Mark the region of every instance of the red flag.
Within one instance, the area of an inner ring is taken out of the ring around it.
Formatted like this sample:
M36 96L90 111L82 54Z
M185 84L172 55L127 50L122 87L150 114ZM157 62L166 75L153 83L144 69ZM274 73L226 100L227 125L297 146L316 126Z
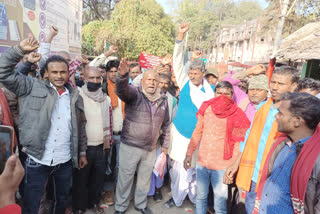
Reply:
M274 70L276 59L277 58L271 58L269 62L269 63L266 75L267 75L269 79L269 83L270 83L272 75L272 74Z
M139 64L140 64L142 68L147 69L153 69L160 64L163 58L156 56L144 53L145 52L141 52L139 60Z

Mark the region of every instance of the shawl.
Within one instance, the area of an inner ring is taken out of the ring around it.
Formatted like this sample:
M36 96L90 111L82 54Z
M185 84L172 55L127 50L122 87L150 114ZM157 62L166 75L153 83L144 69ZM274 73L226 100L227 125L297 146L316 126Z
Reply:
M108 90L109 96L111 99L112 110L113 109L114 109L118 107L118 96L116 94L115 90L116 86L115 83L114 83L108 79L107 80ZM124 111L125 107L125 103L123 102L121 102L121 107L123 118L125 117L125 113Z
M88 91L87 86L87 84L86 84L79 90L82 90L83 94L96 102L100 103L101 105L101 116L103 119L103 136L104 148L110 148L111 137L111 133L110 120L111 120L110 115L109 108L110 110L110 104L107 98L107 95L102 92L102 88L99 88L97 91L93 92Z
M237 186L248 192L250 189L251 181L253 174L258 153L259 144L262 134L266 120L273 102L271 98L256 112L246 144L245 148L242 155L240 162L239 169L237 176L236 181ZM279 137L281 133L277 131L278 125L275 120L273 123L267 139L266 144L261 162L260 170L256 188L257 191L259 184L259 182L264 164L270 149L274 141Z
M312 136L303 146L296 160L292 170L291 177L291 198L293 203L294 213L297 214L304 213L304 201L308 182L315 164L318 157L320 153L320 148L319 144L320 140L320 124L318 124L317 128Z
M291 198L295 214L300 214L304 213L304 200L308 182L317 159L320 153L319 141L320 139L320 125L319 123L315 131L315 132L309 140L305 142L293 166L291 177L290 186ZM253 214L258 214L260 206L261 198L263 191L264 185L268 177L268 173L270 160L273 154L280 143L287 139L287 135L281 135L274 144L271 149L269 153L263 169L259 187L256 200Z
M161 90L158 88L157 88L154 94L150 94L145 91L143 87L141 87L141 90L145 97L152 103L153 103L161 98L161 92L160 94Z
M211 106L213 113L219 118L227 118L227 130L225 139L224 150L224 160L228 160L232 157L235 143L243 141L247 130L250 126L250 122L243 111L242 111L232 99L224 95L219 96L203 103L199 110L197 114L204 115L206 109Z

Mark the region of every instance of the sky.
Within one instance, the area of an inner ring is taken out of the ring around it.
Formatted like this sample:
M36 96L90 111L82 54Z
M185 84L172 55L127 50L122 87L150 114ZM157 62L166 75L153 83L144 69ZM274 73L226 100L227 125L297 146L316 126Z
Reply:
M165 12L171 15L172 15L173 12L177 6L178 2L182 0L155 0L164 8ZM266 8L268 5L268 3L264 0L255 0L263 7L261 8ZM237 1L241 1L239 0L234 0Z

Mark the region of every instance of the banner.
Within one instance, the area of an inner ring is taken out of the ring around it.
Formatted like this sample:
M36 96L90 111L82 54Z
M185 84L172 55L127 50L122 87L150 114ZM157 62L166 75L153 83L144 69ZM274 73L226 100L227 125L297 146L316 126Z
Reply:
M51 50L53 53L59 51L66 51L72 54L81 54L81 36L82 14L82 0L0 0L0 53L2 53L9 47L17 44L22 40L30 35L34 36L36 38L41 42L45 41L46 37L49 33L50 26L53 25L57 27L59 31L58 35L54 39L52 43Z
M139 64L140 64L142 68L147 69L153 69L160 64L163 58L156 56L144 53L145 52L141 52L139 59Z

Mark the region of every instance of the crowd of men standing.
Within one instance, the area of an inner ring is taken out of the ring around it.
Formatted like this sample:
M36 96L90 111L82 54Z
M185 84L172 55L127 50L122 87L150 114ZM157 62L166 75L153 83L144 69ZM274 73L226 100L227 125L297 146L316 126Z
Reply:
M187 197L193 203L197 214L213 213L241 213L239 205L243 204L245 213L320 213L320 129L319 125L320 119L320 82L309 78L300 80L298 69L288 66L276 67L269 82L264 65L258 65L243 71L220 74L214 69L206 69L200 51L194 51L191 59L185 62L184 39L190 23L182 23L179 27L173 55L168 54L157 67L143 72L139 63L131 63L113 56L119 50L114 46L90 62L86 56L71 59L68 53L61 52L49 57L51 43L58 32L57 27L52 27L46 41L40 44L31 36L8 50L0 57L0 90L1 124L16 128L11 153L19 154L8 157L4 171L0 176L0 213L21 213L21 207L15 204L16 194L18 190L23 214L45 213L84 213L88 208L97 213L104 213L104 207L115 205L115 214L121 214L126 212L132 199L136 210L144 214L151 214L152 210L148 206L148 195L158 202L163 200L161 189L168 171L172 197L162 205L164 209L181 206ZM240 87L240 82L245 80L247 88Z

